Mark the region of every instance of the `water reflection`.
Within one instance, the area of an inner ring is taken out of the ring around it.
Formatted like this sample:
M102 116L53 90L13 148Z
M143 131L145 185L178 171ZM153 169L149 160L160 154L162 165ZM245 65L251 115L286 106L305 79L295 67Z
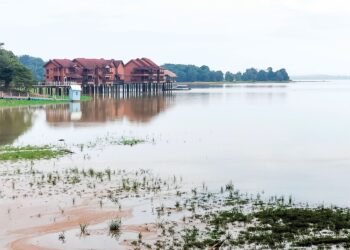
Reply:
M46 107L46 121L53 126L63 126L73 122L77 124L90 123L103 123L109 121L120 120L125 118L132 122L136 122L145 123L149 122L160 113L164 111L174 104L175 97L172 95L159 95L155 96L151 96L135 97L120 99L96 97L93 101L78 103L71 103L69 105L59 105Z
M77 121L81 120L82 116L81 108L81 104L78 102L71 102L69 105L70 119L73 121Z
M24 108L8 108L6 109L0 109L0 145L11 144L20 136L26 132L26 131L32 127L34 118L34 109Z

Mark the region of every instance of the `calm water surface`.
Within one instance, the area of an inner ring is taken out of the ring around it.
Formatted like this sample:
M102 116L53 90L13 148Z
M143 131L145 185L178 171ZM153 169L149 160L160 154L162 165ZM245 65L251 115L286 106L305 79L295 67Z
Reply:
M203 89L195 89L189 92L178 92L171 95L152 97L117 99L106 97L96 98L90 102L73 105L61 105L33 108L16 108L0 110L0 144L13 144L17 145L57 143L60 138L68 144L93 142L99 137L118 137L122 136L144 138L153 142L132 147L118 146L109 146L94 149L89 152L89 160L84 159L84 155L78 153L55 162L49 161L39 162L38 167L52 168L59 167L148 168L161 175L180 174L187 181L197 183L205 182L213 188L217 188L231 180L241 189L248 192L258 192L263 190L268 194L290 194L303 201L334 203L341 205L350 205L350 82L341 81L322 83L295 83L287 85L273 85L269 84L249 86L241 85L234 87Z

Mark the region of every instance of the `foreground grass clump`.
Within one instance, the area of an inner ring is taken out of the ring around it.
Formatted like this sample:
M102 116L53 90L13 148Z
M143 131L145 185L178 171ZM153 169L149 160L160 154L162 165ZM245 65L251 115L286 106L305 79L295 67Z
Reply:
M7 146L3 146L5 147L0 147L0 161L4 161L25 160L31 160L50 159L59 157L67 154L72 153L72 152L66 149L56 148L49 146L27 146L19 147Z
M109 232L113 234L114 233L116 233L120 231L121 226L122 222L121 224L121 219L119 218L117 218L113 220L109 223Z

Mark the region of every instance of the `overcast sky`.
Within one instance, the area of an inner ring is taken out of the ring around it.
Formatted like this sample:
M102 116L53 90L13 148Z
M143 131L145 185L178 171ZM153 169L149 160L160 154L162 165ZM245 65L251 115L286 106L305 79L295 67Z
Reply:
M333 74L350 74L350 0L344 0L172 0L0 0L0 42L4 42L6 48L19 55L24 54L41 57L46 60L52 58L62 58L87 57L121 59L125 61L135 57L148 57L160 64L168 62L201 65L205 64L214 69L241 71L248 67L265 68L271 65L274 69L285 67L291 75L316 73Z

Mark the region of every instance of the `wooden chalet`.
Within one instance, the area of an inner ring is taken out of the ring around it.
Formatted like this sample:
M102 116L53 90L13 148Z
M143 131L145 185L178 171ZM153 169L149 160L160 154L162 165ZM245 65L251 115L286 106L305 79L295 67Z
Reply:
M120 91L125 92L146 92L169 91L176 78L176 74L164 69L156 64L151 60L147 58L141 58L133 59L124 65L123 61L111 59L97 59L77 58L72 60L66 59L52 59L44 65L46 74L45 79L45 85L37 85L39 94L45 93L49 94L58 93L68 93L69 85L76 84L82 85L83 92L92 93L100 93Z

